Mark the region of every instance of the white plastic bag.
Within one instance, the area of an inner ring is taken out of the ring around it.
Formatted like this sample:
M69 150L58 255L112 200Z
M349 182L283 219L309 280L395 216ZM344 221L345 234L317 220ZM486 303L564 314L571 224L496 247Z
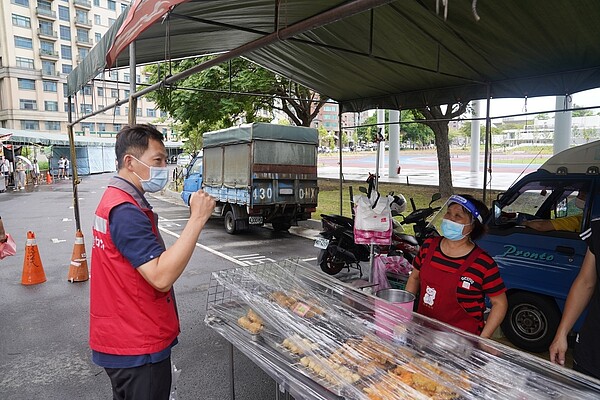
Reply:
M392 218L390 206L390 200L388 196L380 196L378 192L372 190L371 196L361 195L355 196L354 200L355 204L355 228L359 230L383 232L389 230Z

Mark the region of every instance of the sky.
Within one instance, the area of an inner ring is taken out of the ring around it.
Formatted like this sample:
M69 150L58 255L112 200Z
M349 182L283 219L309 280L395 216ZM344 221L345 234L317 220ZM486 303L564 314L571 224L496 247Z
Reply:
M525 99L492 99L490 109L490 116L493 117L516 114L527 112L535 112L537 113L554 110L556 107L556 97L552 96L544 97L528 98L525 111ZM572 95L573 104L582 107L598 106L599 108L592 112L599 112L600 110L600 89L592 89L586 91L580 92ZM481 107L481 111L485 116L485 101L482 101Z

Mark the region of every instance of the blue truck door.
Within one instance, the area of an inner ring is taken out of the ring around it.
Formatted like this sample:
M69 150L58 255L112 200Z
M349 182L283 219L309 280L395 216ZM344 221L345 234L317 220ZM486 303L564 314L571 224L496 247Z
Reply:
M182 199L185 204L189 204L189 199L191 194L201 189L202 181L202 177L203 161L202 157L197 157L189 164L187 174L184 179L183 189L181 195Z

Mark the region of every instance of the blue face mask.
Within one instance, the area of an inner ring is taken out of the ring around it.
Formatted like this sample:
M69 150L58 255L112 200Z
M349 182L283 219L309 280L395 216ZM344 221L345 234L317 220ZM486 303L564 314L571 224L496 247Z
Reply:
M441 225L442 235L449 240L453 241L457 241L463 239L466 235L462 234L464 227L467 225L460 224L448 219L443 219Z
M148 180L144 180L138 175L134 172L135 175L140 179L140 183L142 188L145 192L153 193L157 192L161 190L167 185L169 176L167 167L159 167L149 166L140 160L133 156L131 156L145 166L149 168L150 172Z

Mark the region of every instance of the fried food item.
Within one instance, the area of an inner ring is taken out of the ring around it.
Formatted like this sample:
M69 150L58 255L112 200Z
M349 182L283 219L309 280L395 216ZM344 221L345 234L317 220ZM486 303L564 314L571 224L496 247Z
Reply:
M261 332L263 328L263 322L262 318L251 309L249 309L246 315L241 317L237 321L239 325L253 334L257 334Z
M296 299L290 296L288 296L284 293L280 291L276 291L271 294L271 298L281 306L287 308L291 309L296 303L297 301Z
M311 350L315 350L319 348L318 344L311 341L309 339L303 338L296 334L295 334L283 340L282 345L291 352L298 355L302 355Z
M352 384L361 379L360 375L356 373L344 366L333 362L323 357L317 356L304 356L300 361L301 365L309 369L313 372L326 380L333 385L337 386L343 384Z

